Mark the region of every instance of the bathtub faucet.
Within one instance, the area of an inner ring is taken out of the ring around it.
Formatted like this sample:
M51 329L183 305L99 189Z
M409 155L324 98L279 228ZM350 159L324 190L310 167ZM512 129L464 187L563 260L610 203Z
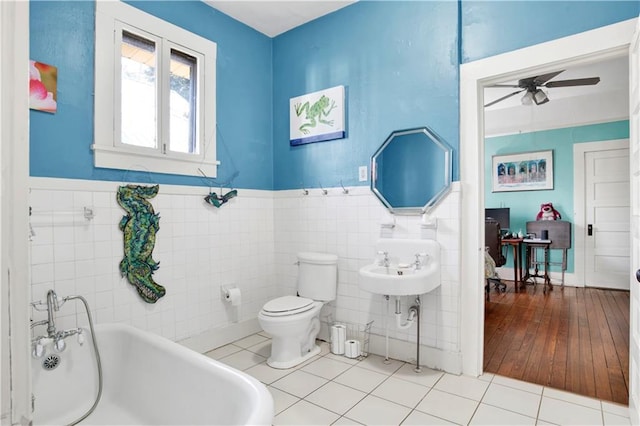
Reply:
M60 306L58 300L57 296L54 290L50 289L47 293L47 311L48 315L47 324L48 324L47 329L47 333L49 337L53 337L56 333L55 323L54 320L53 311L59 311Z

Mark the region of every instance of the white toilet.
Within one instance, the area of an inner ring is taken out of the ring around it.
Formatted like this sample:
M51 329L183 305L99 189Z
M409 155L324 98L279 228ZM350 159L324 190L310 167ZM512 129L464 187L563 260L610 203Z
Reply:
M266 362L269 366L280 369L285 369L293 367L312 357L320 352L320 348L314 342L320 330L319 314L324 303L335 300L337 288L337 255L322 253L302 252L297 255L299 265L297 283L298 296L285 296L274 299L266 303L258 315L259 322L263 330L272 336L271 355Z

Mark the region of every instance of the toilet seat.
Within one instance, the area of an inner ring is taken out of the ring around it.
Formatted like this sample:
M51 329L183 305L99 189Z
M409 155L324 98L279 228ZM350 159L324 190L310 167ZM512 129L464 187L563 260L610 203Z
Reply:
M262 310L262 314L266 316L276 317L293 315L311 310L315 302L311 299L295 296L284 296L271 300L265 304Z

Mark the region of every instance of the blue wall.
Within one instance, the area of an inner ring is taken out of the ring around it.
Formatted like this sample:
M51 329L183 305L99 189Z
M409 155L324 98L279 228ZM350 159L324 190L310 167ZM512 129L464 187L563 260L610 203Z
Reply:
M462 45L461 62L468 62L582 32L637 17L640 12L640 2L636 0L624 1L463 1L461 3L461 23Z
M338 186L341 179L345 185L358 185L358 166L368 165L371 156L393 130L429 126L456 150L458 146L458 6L456 2L360 2L274 38L273 52L274 74L274 189L300 188L302 181L307 187ZM289 98L337 85L346 86L347 137L343 139L294 147L289 146ZM455 162L454 176L459 175Z
M218 136L219 177L222 182L233 172L232 161L240 173L234 184L243 188L269 189L273 188L272 127L272 88L271 39L221 13L199 1L180 1L178 8L176 2L160 1L129 2L146 12L187 29L217 43L217 122L221 132ZM30 1L30 55L32 59L58 66L58 111L54 115L31 110L30 119L31 142L30 159L30 175L35 176L120 181L124 180L148 182L151 177L146 173L126 173L122 171L94 168L93 154L89 147L93 140L93 112L95 3L91 1ZM156 174L150 179L159 183L203 185L203 179L181 176Z
M230 158L241 173L234 183L240 188L273 189L299 188L302 181L308 187L366 184L357 180L357 166L368 165L370 156L393 130L429 126L453 147L453 176L457 181L459 156L458 64L635 17L640 13L640 2L576 1L559 2L401 1L362 1L271 39L198 1L151 1L130 2L143 10L214 41L218 44L217 82L218 94L217 118L225 145L219 144L220 176L223 180L231 171ZM30 175L35 176L122 181L126 172L94 168L90 147L93 137L94 1L35 1L30 2L31 58L58 66L58 111L55 115L31 111L31 144ZM346 86L347 116L347 138L340 140L293 147L289 146L288 113L289 98L336 85ZM161 183L203 185L202 179L170 175L153 175L152 180ZM126 180L149 181L147 174L129 173Z
M489 138L485 139L485 204L487 208L510 207L510 231L526 233L526 222L534 221L542 203L551 202L565 220L574 223L574 213L573 145L579 143L629 138L629 122L627 120L608 123L566 128ZM554 173L554 189L518 192L492 192L491 184L492 156L534 151L539 151L553 149ZM568 253L568 272L573 272L574 264L574 256L572 248ZM558 260L552 257L552 261Z

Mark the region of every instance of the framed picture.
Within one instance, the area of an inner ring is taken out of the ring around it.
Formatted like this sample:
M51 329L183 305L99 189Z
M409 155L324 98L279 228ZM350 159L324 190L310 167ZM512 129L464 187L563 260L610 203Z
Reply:
M290 146L345 138L345 125L344 86L337 86L327 89L307 94L290 99Z
M554 188L553 171L553 150L503 155L494 155L492 158L492 192L543 190L550 190Z

